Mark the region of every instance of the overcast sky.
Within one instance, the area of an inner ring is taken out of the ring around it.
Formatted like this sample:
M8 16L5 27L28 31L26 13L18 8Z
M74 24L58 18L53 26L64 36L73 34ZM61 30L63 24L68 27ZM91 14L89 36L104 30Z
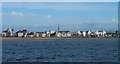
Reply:
M15 3L5 2L7 3L2 3L2 20L3 30L10 27L15 29L16 30L23 29L21 28L26 28L32 31L40 31L53 30L57 30L57 26L59 23L61 30L68 30L72 31L83 30L104 30L111 31L117 30L118 24L118 3L116 2L100 2L102 3L96 2L84 2L86 3L80 2L75 2L63 3L57 2L59 3L53 2L55 3L50 2L46 3L38 2L18 2L20 3L14 2Z

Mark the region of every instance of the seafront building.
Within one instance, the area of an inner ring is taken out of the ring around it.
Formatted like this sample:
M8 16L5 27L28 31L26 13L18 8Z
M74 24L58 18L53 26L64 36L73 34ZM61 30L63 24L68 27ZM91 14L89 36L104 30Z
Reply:
M65 38L75 38L73 37L82 38L97 38L112 37L120 37L120 33L117 31L113 33L108 33L105 31L99 30L94 32L88 31L81 31L73 32L60 30L59 24L58 26L58 30L57 31L51 30L53 31L38 32L28 32L27 29L20 30L14 33L13 34L14 29L10 28L9 28L6 30L2 32L2 37L13 37L28 38L28 37L32 38L36 37L37 38L43 38L48 37L46 38L55 37L62 38L60 37Z
M90 31L78 31L77 33L79 37L91 37L91 33L93 32Z
M8 30L3 31L2 36L7 37L13 37L14 36L13 33L14 30L11 28L6 29Z
M105 31L99 30L101 31L96 31L95 33L97 37L106 37L107 36Z
M57 31L56 33L56 37L71 37L71 33L68 31Z
M16 37L27 37L27 35L28 33L26 29L22 30L20 30L16 32Z
M7 37L7 31L3 31L2 33L2 37Z

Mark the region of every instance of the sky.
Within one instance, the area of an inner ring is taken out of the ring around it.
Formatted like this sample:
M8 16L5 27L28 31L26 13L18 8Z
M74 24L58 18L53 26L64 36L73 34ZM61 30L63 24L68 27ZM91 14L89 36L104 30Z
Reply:
M116 2L3 2L2 5L2 30L5 30L7 28L14 28L15 31L22 29L28 29L30 31L42 31L57 30L58 23L60 25L60 29L63 30L75 31L82 30L84 31L89 30L94 31L99 30L114 31L118 29L118 3Z
M3 2L119 2L119 0L0 0Z

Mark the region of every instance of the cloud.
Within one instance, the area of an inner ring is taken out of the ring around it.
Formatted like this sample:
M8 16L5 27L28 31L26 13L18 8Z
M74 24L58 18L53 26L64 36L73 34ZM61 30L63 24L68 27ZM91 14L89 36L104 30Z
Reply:
M96 3L91 4L89 3L90 4L84 3L76 3L72 2L66 3L58 3L60 2L56 3L40 3L42 2L34 3L27 3L23 2L25 3L3 3L3 8L17 8L32 9L41 9L39 10L43 9L47 9L60 10L117 10L117 5L116 7L117 3L115 5L113 2L114 5L111 4L113 3L104 3L106 4L103 3L94 4Z
M117 18L112 18L112 22L115 23L119 24L118 23L118 22Z
M116 18L112 18L112 21L115 22L116 20Z
M36 14L33 13L30 15L34 16L38 16Z
M4 15L11 16L37 16L37 14L33 13L26 13L14 11L10 12L0 12L0 15Z
M47 18L51 18L51 15L47 15Z
M11 16L23 16L25 15L21 12L17 12L13 11L12 13L11 11Z

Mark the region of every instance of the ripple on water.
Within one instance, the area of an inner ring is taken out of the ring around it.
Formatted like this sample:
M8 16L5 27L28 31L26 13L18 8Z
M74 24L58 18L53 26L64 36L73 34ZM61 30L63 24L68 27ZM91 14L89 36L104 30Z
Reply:
M39 61L69 61L67 62L72 61L70 62L75 61L86 61L84 62L93 61L98 61L96 62L102 61L100 62L105 61L117 61L118 53L117 53L118 51L117 44L116 40L111 39L105 40L93 40L87 39L89 40L84 40L80 39L82 40L22 40L24 41L20 40L17 40L13 41L15 40L2 41L4 42L3 45L4 46L3 49L3 61L29 61L27 62L32 61L30 62Z

